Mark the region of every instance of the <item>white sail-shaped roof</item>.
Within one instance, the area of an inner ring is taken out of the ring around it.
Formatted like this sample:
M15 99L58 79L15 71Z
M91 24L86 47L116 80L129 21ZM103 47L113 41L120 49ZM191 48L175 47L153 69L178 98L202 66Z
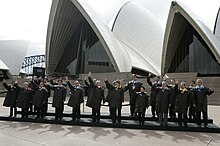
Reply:
M9 69L0 59L0 70L9 70Z
M164 36L163 49L161 66L162 70L162 74L165 74L168 70L169 65L171 64L172 58L175 52L172 48L176 48L172 46L176 46L178 41L181 37L178 33L179 32L184 31L184 28L186 23L190 23L194 29L195 29L205 42L212 52L219 64L220 62L220 43L217 38L208 27L204 24L202 20L191 11L188 7L181 3L174 1L176 2L172 2L168 18L165 32ZM183 16L187 21L187 22L180 20L178 20L178 27L174 28L173 25L176 14L179 14Z
M114 67L114 69L118 72L127 72L131 71L131 63L126 51L123 48L121 44L117 41L107 25L91 7L85 1L81 0L71 0L72 3L80 12L92 28L93 30L96 34L102 44L110 59ZM57 62L57 58L59 61L60 54L62 54L63 48L61 47L65 46L65 42L63 42L64 46L52 46L50 45L54 42L51 42L52 32L53 29L60 29L63 27L71 29L75 28L71 28L71 24L66 24L65 26L59 25L60 28L54 28L55 26L54 22L56 18L55 16L58 15L58 16L63 14L58 14L60 9L58 5L62 4L62 1L56 0L54 0L52 6L50 16L47 38L46 55L49 60L46 65L49 67L49 72L53 72ZM68 40L70 36L64 36L67 34L65 34L61 37L67 37L64 39ZM64 16L69 18L67 19L78 19L77 17L73 18L68 16ZM56 54L50 54L51 50ZM72 9L68 7L70 6L64 6L68 9ZM71 10L68 14L71 16ZM54 67L50 68L51 64ZM56 50L57 48L57 51L53 51L52 49ZM58 51L60 52L56 53Z
M153 74L160 75L161 67L160 69L161 63L162 49L163 31L161 26L151 12L140 6L134 2L127 2L121 9L118 14L112 28L113 33L123 46L128 53L131 59L131 63L133 68L138 68L138 69L153 73Z
M46 54L47 61L46 62L47 69L47 73L53 73L56 68L59 61L74 31L83 17L91 27L97 36L105 50L116 72L130 72L134 69L146 72L150 72L159 76L161 68L160 69L161 58L163 33L162 28L159 24L155 18L150 12L139 6L133 2L129 2L124 5L121 9L115 21L114 27L111 32L111 30L105 22L87 2L83 0L67 0L69 1L54 0L51 9L49 22L47 35Z
M214 33L217 37L219 40L220 42L220 7L219 10L217 14L215 25L214 29Z

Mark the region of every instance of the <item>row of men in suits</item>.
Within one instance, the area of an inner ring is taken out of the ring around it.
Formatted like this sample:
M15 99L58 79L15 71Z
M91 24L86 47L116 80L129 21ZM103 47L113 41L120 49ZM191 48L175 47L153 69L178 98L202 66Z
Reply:
M164 125L166 126L168 121L167 118L169 113L170 118L176 118L176 113L178 113L178 120L179 126L183 126L181 125L187 126L187 118L194 119L197 123L198 126L201 126L201 114L202 112L204 122L204 126L206 127L208 123L208 118L207 105L208 103L207 96L211 95L214 91L213 89L209 89L208 87L205 87L203 82L201 79L197 79L195 83L193 80L187 88L185 81L184 83L184 81L180 83L180 87L178 87L178 82L175 81L175 79L171 79L169 84L168 84L164 81L160 82L159 77L155 77L154 82L151 82L150 77L148 77L147 81L148 83L151 87L151 96L150 94L151 108L152 116L154 117L157 115L161 126Z
M167 125L168 110L170 118L175 118L177 111L178 117L179 125L187 126L187 114L189 109L190 116L197 120L198 125L201 125L201 112L203 113L203 117L206 127L207 125L207 95L211 95L214 91L204 86L202 80L199 78L194 86L193 81L187 89L185 82L180 82L180 89L174 79L171 79L170 85L167 85L166 81L160 82L158 77L152 82L149 75L147 82L151 87L151 92L150 96L145 92L145 88L141 82L137 80L137 75L132 75L132 80L124 87L121 86L120 81L116 81L111 84L106 78L105 82L108 92L107 96L105 99L103 87L100 80L92 79L91 77L91 73L88 74L88 83L85 79L85 83L89 88L89 92L86 104L87 106L92 108L92 122L99 122L100 118L100 114L101 102L108 101L110 109L110 114L112 118L112 122L116 124L116 121L121 122L121 114L122 104L124 101L124 92L129 91L130 101L130 112L131 116L139 116L139 124L144 124L145 114L146 108L151 107L152 116L155 117L157 114L160 125ZM71 94L67 105L73 108L73 120L80 120L80 104L83 103L84 96L82 87L78 81L75 81L73 86L69 81L67 76L65 84L61 79L56 83L48 83L48 80L37 80L36 76L30 83L24 82L23 87L19 87L16 81L9 86L4 82L3 84L8 91L3 106L10 106L10 116L13 116L13 108L14 110L14 116L16 116L16 107L20 107L22 110L22 118L28 118L28 110L33 104L36 108L37 114L37 118L43 118L47 110L48 100L51 90L54 90L52 107L55 107L55 120L61 120L64 108L64 102L66 98L66 94L67 86L69 86Z

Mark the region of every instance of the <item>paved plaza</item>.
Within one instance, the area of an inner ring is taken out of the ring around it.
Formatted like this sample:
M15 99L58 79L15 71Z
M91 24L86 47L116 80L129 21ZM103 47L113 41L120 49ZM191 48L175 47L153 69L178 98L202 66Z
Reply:
M109 145L113 146L132 146L137 145L142 146L153 145L157 146L158 145L170 145L168 146L189 145L194 146L198 145L202 146L211 145L219 146L220 142L220 134L212 133L183 132L162 131L148 130L138 130L128 129L112 128L90 127L86 127L74 126L33 123L17 122L0 121L0 146L33 146L37 145L48 146L60 146L64 145L66 146L70 145L77 146L94 146L105 146ZM220 127L220 107L216 106L209 106L209 116L214 119L214 123ZM10 109L0 106L0 116L8 116L8 110ZM128 107L124 107L123 112L128 111ZM107 108L105 106L102 111L106 112ZM2 106L3 98L0 98L0 102ZM49 109L52 113L53 108L51 108L51 104ZM89 111L89 109L85 107L84 111ZM68 112L69 108L66 108L66 112ZM147 112L150 113L149 109Z

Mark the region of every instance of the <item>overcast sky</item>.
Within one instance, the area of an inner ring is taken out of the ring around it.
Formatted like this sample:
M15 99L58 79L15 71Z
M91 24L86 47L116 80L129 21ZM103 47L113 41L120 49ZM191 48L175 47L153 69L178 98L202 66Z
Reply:
M30 44L27 56L39 54L43 54L45 48L46 34L50 8L52 0L0 0L0 40L21 39L30 40ZM199 16L210 29L212 32L213 30L216 17L220 4L220 0L178 0L188 6L193 12ZM113 18L124 3L129 0L86 0L103 18L107 22L105 23L110 23ZM169 10L170 4L172 0L133 0L152 12L155 16L164 29Z

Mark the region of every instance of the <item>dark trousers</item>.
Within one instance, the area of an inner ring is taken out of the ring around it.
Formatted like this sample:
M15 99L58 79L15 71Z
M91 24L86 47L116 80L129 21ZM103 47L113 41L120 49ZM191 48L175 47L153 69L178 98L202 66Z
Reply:
M175 107L175 105L171 105L169 108L169 117L172 118L176 118Z
M44 111L44 107L36 107L37 113L37 118L43 118L45 113Z
M184 123L184 126L187 126L187 114L178 113L178 122L181 127L182 123Z
M33 112L34 108L33 110L33 105L30 101L29 106L29 111L32 112Z
M121 107L117 108L110 108L111 118L112 116L112 122L115 123L116 123L116 119L118 122L119 123L121 123Z
M46 116L48 109L48 101L46 101L44 105L44 116Z
M151 112L153 117L155 117L156 113L156 104L151 104Z
M97 108L92 108L92 121L95 122L99 122L100 118L100 108L96 109Z
M22 108L21 111L22 118L28 118L28 108Z
M57 120L61 120L63 116L63 108L55 108L55 119Z
M144 124L145 120L145 113L138 112L137 114L139 119L139 124Z
M131 116L135 116L135 103L131 103L133 104L130 104L130 112Z
M72 111L72 118L75 122L75 119L78 119L79 121L80 117L80 107L74 108L73 106Z
M208 123L207 124L208 117L207 112L202 111L204 112L202 112L204 124L206 127ZM197 125L201 125L202 121L201 123L201 112L196 112L197 124Z
M195 108L194 106L190 106L189 111L189 117L190 119L194 119L195 120L196 119Z
M12 117L13 116L13 112L14 110L14 117L18 116L17 115L17 107L15 106L10 106L10 117Z
M159 124L161 125L165 124L163 125L167 125L168 121L168 114L163 112L159 112L158 115Z

